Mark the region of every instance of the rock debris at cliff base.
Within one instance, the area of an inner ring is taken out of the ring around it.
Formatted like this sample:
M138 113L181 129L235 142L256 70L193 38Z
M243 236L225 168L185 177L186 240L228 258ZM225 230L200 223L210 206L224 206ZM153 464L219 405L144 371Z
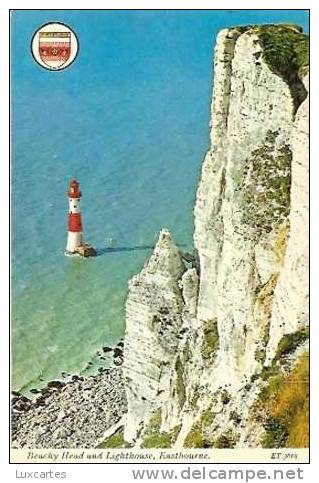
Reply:
M118 422L126 411L126 399L121 366L110 369L105 369L96 376L86 377L74 376L73 380L65 383L59 381L44 388L33 401L21 396L14 396L12 402L12 448L94 448L101 441L106 430Z

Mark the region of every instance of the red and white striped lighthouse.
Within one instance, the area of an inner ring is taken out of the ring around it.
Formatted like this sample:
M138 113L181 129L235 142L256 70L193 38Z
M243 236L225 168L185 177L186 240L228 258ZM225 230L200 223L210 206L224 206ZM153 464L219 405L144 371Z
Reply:
M69 204L68 225L68 235L65 255L76 255L84 257L89 257L96 256L97 252L92 245L84 242L83 237L83 229L80 208L80 199L82 195L80 190L78 181L74 179L70 182L68 193Z
M66 253L73 254L77 252L77 248L83 244L83 231L81 214L80 209L80 199L82 195L77 180L73 179L70 183L68 193L69 204L68 225L68 236L67 240Z

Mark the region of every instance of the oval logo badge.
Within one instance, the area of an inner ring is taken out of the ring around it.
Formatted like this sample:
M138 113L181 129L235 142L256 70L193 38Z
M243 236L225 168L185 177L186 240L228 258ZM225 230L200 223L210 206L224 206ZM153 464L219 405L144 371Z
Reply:
M65 24L56 22L52 22L42 26L34 33L31 43L31 48L34 59L40 66L48 70L58 71L64 69L72 64L78 53L79 43L76 35L70 27Z

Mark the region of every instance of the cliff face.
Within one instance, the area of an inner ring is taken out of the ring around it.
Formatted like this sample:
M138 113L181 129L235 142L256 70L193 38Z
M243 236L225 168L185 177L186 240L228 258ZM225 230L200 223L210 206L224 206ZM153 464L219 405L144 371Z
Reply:
M141 272L130 280L129 287L129 295L126 306L125 370L126 386L128 398L128 411L131 416L127 419L126 434L128 440L133 439L140 424L160 402L168 400L168 395L172 364L178 347L179 337L183 322L182 315L183 299L178 283L185 269L178 251L167 231L162 230L153 254Z
M306 348L308 257L308 154L307 39L298 28L290 26L265 26L222 30L217 38L214 69L215 78L212 104L211 147L204 160L196 198L194 243L196 252L192 269L186 266L169 233L162 231L153 254L140 274L130 280L127 304L124 367L128 405L125 430L125 440L138 446L151 447L149 434L157 431L159 445L182 447L216 446L221 447L259 445L264 430L263 423L252 417L252 409L267 381L264 375L267 368L289 370ZM289 351L281 349L285 340L290 342Z

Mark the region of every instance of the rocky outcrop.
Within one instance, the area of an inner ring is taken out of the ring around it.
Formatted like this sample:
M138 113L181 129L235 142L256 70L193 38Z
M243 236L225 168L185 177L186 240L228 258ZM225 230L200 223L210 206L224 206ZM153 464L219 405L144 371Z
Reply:
M251 421L250 411L265 383L265 377L261 377L268 366L282 363L276 355L280 343L286 335L302 331L307 323L307 285L308 157L307 40L297 27L291 26L266 26L225 29L218 35L215 53L211 133L211 147L204 160L196 198L194 243L197 263L191 268L186 268L167 230L161 233L153 255L140 274L130 280L127 304L124 374L128 404L125 432L125 440L147 448L150 421L157 421L157 430L170 445L192 447L211 446L224 447L258 445L263 431L262 425ZM303 335L294 337L287 343L292 353L299 350L305 339Z
M185 268L178 250L167 230L162 230L152 256L143 269L141 273L133 277L129 283L129 293L126 305L126 325L124 359L124 372L128 402L127 423L125 429L125 437L128 442L134 439L140 424L150 413L155 408L154 403L167 400L173 360L178 346L183 323L182 316L183 302L182 291L178 283L182 278Z

